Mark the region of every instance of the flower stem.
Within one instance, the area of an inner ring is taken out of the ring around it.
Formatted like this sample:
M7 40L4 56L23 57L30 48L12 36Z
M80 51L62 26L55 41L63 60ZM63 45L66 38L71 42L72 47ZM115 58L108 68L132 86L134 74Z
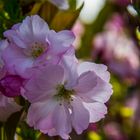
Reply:
M4 127L1 127L0 130L0 140L7 140L5 133Z

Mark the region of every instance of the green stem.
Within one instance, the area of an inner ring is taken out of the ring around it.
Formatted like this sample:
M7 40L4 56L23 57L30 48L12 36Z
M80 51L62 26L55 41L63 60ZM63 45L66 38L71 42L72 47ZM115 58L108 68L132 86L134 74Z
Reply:
M4 124L0 129L0 137L1 139L0 140L7 140L6 133L5 135Z
M1 140L3 140L3 127L1 127L0 130L0 136Z

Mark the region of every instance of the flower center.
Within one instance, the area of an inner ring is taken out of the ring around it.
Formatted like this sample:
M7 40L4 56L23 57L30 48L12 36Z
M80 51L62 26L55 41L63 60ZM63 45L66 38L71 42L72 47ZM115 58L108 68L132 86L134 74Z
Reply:
M69 90L64 87L64 85L60 85L57 87L57 91L58 91L56 95L55 96L57 100L62 100L60 101L64 100L68 101L68 102L72 100L72 95L74 95L74 90Z
M40 56L45 50L45 48L43 44L41 43L35 42L32 46L32 52L31 53L34 58L36 58Z

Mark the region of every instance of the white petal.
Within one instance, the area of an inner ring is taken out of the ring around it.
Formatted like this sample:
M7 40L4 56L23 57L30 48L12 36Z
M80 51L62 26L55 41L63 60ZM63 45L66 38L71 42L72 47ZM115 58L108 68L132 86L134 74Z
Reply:
M55 109L53 113L53 124L55 127L57 135L59 135L64 139L68 139L69 137L69 135L67 135L71 132L72 128L71 125L71 121L70 114L68 108L67 108L62 104L63 105L58 105Z
M83 130L87 129L87 128L89 124L89 113L88 111L84 106L82 102L79 98L75 97L77 98L74 98L72 102L71 101L72 111L71 117L72 125L73 127L78 134L80 134L84 131Z
M9 98L5 96L0 93L0 121L2 121L2 122L7 120L8 118L9 116L10 118L10 115L16 112L21 110L22 107L15 103L13 99L11 98Z
M92 102L94 103L84 103L84 107L89 111L90 117L90 123L94 123L105 117L106 112L107 114L107 109L105 105L102 103L96 102Z
M109 82L110 78L110 75L108 71L107 72L107 67L105 65L101 64L97 64L89 62L84 62L80 64L79 64L78 68L78 72L80 76L83 72L92 71L94 71L100 78L107 82Z

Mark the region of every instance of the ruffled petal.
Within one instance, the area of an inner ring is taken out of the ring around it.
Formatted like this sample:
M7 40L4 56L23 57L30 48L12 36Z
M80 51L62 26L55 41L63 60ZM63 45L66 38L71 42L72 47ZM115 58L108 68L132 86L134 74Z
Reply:
M53 124L55 127L57 135L59 135L64 139L69 139L69 135L68 135L71 131L72 129L71 124L71 120L69 110L62 104L60 105L58 104L53 113L53 119L52 117L53 121Z
M64 55L63 55L61 60L60 65L64 68L65 76L66 85L64 86L68 89L71 89L74 85L75 87L76 82L77 84L78 75L77 71L78 61L75 57L74 54L66 54Z
M51 30L48 36L47 41L49 42L51 49L51 53L58 54L62 54L66 52L72 44L75 38L74 34L70 31L64 30L65 31L61 31L57 33L55 31Z
M94 71L96 74L98 76L102 79L107 82L109 82L110 78L110 75L108 71L107 72L107 67L105 65L101 64L97 64L90 62L84 62L80 64L79 64L78 68L78 72L80 76L83 72L92 71Z
M52 114L54 110L57 105L57 104L58 103L53 101L55 100L49 99L44 102L40 102L32 103L30 107L29 108L27 116L27 122L30 126L35 128L35 129L39 130L44 133L47 133L53 129L52 118Z
M37 15L35 15L30 17L28 16L26 17L21 24L18 24L15 28L14 26L11 30L7 30L4 34L4 36L8 38L19 47L24 48L26 48L31 47L29 46L33 44L31 43L37 42L46 43L46 39L49 29L49 28L46 22L41 18Z
M76 97L76 99L75 97L71 103L72 109L71 119L72 123L72 125L73 127L78 134L80 134L84 131L83 130L87 129L87 128L89 124L89 116L90 118L88 110L85 108L81 100L81 99Z
M3 63L2 56L3 52L5 49L6 48L10 45L9 44L7 40L1 40L0 43L0 67L1 69L4 65L4 61Z
M0 121L4 122L5 121L9 118L7 117L10 117L10 115L16 112L21 110L22 107L15 103L13 99L11 98L9 98L5 96L0 93Z
M97 80L97 85L92 90L85 94L80 94L79 96L83 98L84 100L84 98L88 100L88 99L91 100L103 103L107 102L112 94L113 93L112 86L111 84L105 82L99 78Z
M87 103L83 102L85 103L83 103L85 108L89 111L90 117L90 123L94 123L105 117L106 112L107 114L107 109L105 105L104 104L99 102Z
M84 94L85 93L86 94L92 90L92 89L96 87L97 83L97 77L95 73L90 71L86 72L80 75L78 79L78 82L75 88L74 88L76 92L76 93L80 94Z
M16 47L12 45L8 46L10 47L5 48L5 50L4 50L2 55L3 59L6 64L7 70L12 74L17 74L17 73L22 75L25 71L27 68L32 67L33 61L31 58L26 57L22 51L21 52L21 48Z
M24 96L31 102L35 102L38 101L42 99L44 100L45 99L49 96L54 96L55 93L56 95L57 86L59 86L62 82L63 84L64 75L64 71L62 67L58 65L46 65L48 66L44 67L41 69L36 70L33 74L32 78L26 83L25 88L26 92L25 90Z
M41 18L37 15L33 15L35 16L31 16L32 28L33 34L35 39L36 39L43 42L46 40L47 35L49 31L49 28L46 22Z
M48 134L50 136L54 136L58 135L62 137L64 139L68 139L69 137L69 135L67 135L71 132L71 128L70 115L68 111L64 106L59 104L59 103L52 99L49 99L44 102L39 102L31 104L31 105L28 112L27 119L27 123L32 127L35 129L39 130L45 134Z

